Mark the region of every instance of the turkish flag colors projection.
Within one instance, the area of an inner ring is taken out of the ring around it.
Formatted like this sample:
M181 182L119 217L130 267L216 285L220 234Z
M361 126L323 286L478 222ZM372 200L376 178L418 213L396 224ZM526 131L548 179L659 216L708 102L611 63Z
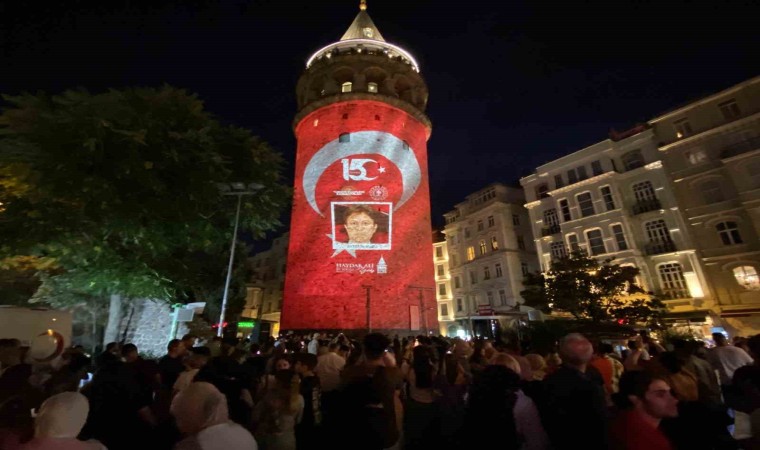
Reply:
M370 325L373 330L417 331L421 328L438 330L435 294L426 143L429 131L425 125L406 112L382 102L366 100L337 102L323 107L304 117L296 126L297 148L295 186L281 324L282 330L340 330L367 329L367 288L370 292Z

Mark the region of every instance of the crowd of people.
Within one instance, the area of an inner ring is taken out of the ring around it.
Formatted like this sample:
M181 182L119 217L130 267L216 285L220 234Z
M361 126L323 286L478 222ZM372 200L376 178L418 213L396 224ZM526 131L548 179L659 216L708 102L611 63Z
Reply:
M156 360L142 359L135 345L112 343L92 360L81 348L68 349L60 360L32 364L24 363L24 348L15 340L0 340L0 450L93 449L265 450L342 449L430 449L479 448L488 445L511 449L609 449L642 450L755 448L755 436L760 420L760 335L730 344L722 334L714 334L715 348L706 349L703 342L672 340L667 350L643 333L618 352L611 345L572 332L559 341L554 352L543 354L522 351L519 340L493 341L421 336L402 338L370 333L359 342L343 336L287 336L261 346L229 338L200 342L192 334L168 343L166 355Z

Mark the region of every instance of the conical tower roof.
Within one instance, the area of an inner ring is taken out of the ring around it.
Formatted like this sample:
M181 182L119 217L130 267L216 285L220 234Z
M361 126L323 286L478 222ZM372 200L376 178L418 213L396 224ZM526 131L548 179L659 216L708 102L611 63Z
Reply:
M382 42L386 42L372 20L366 10L366 2L362 1L360 5L360 11L357 15L354 20L340 40L343 41L354 39L367 39L376 40Z

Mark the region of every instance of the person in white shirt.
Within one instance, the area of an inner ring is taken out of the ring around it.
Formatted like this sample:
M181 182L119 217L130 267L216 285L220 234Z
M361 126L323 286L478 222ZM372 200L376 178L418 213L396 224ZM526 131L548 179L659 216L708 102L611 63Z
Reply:
M312 354L317 355L319 346L319 340L318 340L320 336L319 333L314 333L312 339L309 343L307 348L308 352Z
M707 359L712 365L714 369L718 371L719 375L720 384L724 386L731 385L731 380L736 369L753 363L752 357L740 348L729 345L725 336L721 333L713 333L712 335L716 345L717 346L707 353Z
M341 344L335 343L331 343L329 347L329 352L318 357L318 363L314 371L321 381L322 393L334 391L340 384L340 373L345 366L346 360L337 353Z

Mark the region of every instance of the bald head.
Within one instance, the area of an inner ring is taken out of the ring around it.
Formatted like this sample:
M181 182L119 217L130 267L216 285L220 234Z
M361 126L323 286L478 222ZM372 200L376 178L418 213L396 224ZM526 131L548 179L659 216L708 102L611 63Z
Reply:
M562 338L560 345L560 354L563 362L575 366L585 365L590 361L593 355L593 348L591 343L586 337L579 333L571 333Z

